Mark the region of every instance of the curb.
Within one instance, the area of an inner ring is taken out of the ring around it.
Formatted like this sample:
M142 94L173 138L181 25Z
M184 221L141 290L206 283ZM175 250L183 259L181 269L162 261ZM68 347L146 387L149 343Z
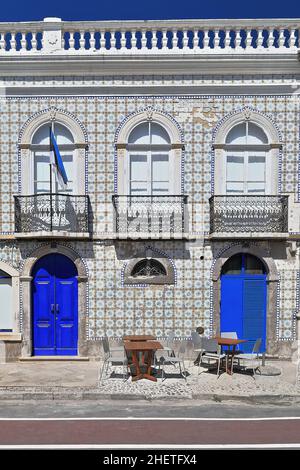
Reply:
M275 404L279 405L288 404L296 404L300 403L300 394L296 395L288 395L280 394L276 395L266 394L248 396L246 395L230 395L199 393L187 395L169 396L156 396L136 394L120 394L102 393L97 390L24 390L18 391L16 390L4 390L0 391L0 401L27 401L31 400L36 401L65 401L69 400L99 401L103 400L120 401L146 401L150 402L155 401L198 401L211 401L219 403L228 402L240 402L251 405L260 404Z

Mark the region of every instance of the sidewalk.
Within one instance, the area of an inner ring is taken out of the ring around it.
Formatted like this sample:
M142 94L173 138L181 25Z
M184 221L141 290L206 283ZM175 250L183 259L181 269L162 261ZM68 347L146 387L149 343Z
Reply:
M215 373L203 368L199 369L202 374L198 375L198 367L186 363L189 374L186 381L176 373L176 369L171 365L167 370L167 379L163 382L159 377L157 382L142 380L133 383L130 378L125 382L118 370L105 380L101 386L96 385L98 374L101 363L92 360L85 362L24 362L0 364L0 400L9 399L13 400L38 399L48 400L115 399L144 399L148 400L159 399L205 399L209 398L218 401L238 399L254 402L258 401L291 400L300 402L300 387L296 383L296 366L290 362L284 361L270 361L267 365L281 370L281 374L276 376L255 375L255 381L252 376L244 373L236 373L232 376L223 372L218 379Z

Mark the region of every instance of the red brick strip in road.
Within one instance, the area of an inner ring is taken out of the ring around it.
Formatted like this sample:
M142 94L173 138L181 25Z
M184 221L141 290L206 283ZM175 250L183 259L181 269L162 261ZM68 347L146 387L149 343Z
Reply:
M88 445L115 444L178 445L238 444L269 444L300 443L300 420L293 419L267 420L182 420L96 420L90 419L88 420L0 420L0 445Z

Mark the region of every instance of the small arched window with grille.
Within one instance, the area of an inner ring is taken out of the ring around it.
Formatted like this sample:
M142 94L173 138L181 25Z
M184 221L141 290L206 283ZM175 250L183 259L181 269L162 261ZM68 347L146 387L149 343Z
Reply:
M157 276L166 276L167 272L164 266L158 261L154 259L150 258L151 259L144 259L138 262L133 268L131 274L132 277L142 277L149 278Z
M126 266L124 273L124 284L129 284L133 285L142 284L156 284L160 285L167 284L175 284L175 275L174 268L172 264L169 259L165 258L156 258L146 257L144 258L136 258L131 260Z

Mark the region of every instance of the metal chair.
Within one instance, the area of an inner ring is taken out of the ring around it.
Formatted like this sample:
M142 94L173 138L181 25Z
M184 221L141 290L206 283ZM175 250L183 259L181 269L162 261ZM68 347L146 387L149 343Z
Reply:
M171 330L168 334L168 336L166 342L166 346L164 346L163 350L166 351L167 351L172 355L174 355L174 345L175 333L172 331Z
M253 377L255 380L255 372L257 368L261 365L261 362L259 356L259 351L261 346L262 340L262 338L258 338L255 342L254 347L253 345L252 353L247 353L239 354L237 357L238 365L242 365L247 369L252 369L253 373ZM243 363L244 361L244 366L241 362Z
M201 356L204 351L203 348L203 337L202 337L196 332L192 332L191 334L193 349L193 353L197 353L196 359L195 359L194 363L198 363L199 365L200 358L200 354ZM192 360L191 358L190 365Z
M203 338L202 346L203 348L203 352L200 357L199 364L199 370L204 358L205 359L212 359L216 361L218 365L217 372L217 377L219 377L220 373L220 365L222 360L225 359L226 363L226 367L227 365L227 355L223 353L221 353L221 348L217 341L218 340L212 339ZM199 375L199 371L198 369L198 373Z
M174 356L168 354L168 351L160 350L156 351L156 358L159 365L159 371L161 368L162 374L162 381L166 380L165 379L165 366L168 364L179 365L179 370L181 375L186 381L186 371L185 367L184 360L186 349L186 341L182 341L179 347L178 352L174 353Z
M125 382L128 378L128 360L123 346L122 349L110 349L109 342L107 336L104 336L102 343L104 354L103 363L102 367L99 372L98 383L100 386L103 382L103 377L107 375L109 367L119 367L121 364L123 367L123 377Z

